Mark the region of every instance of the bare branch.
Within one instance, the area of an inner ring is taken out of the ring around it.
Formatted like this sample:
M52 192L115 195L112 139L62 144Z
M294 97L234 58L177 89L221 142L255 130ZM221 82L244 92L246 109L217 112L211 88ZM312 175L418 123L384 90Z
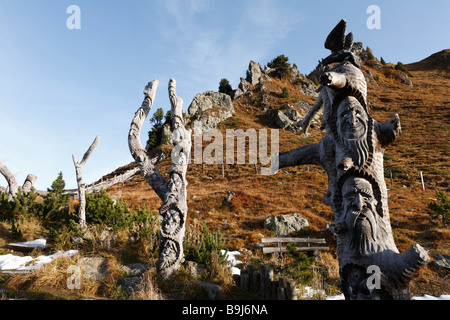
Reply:
M84 166L85 162L86 162L90 155L98 144L98 142L100 138L100 136L96 136L95 140L94 141L91 145L87 151L84 155L82 160L80 164L78 165L83 166Z
M22 185L22 190L26 193L30 192L34 184L37 179L37 177L35 175L31 174L29 174L24 182L23 187Z
M78 212L79 222L82 227L86 227L86 223L85 208L86 204L85 193L85 186L83 181L82 172L83 167L90 155L98 144L100 136L96 136L94 141L84 155L82 161L79 163L77 162L75 154L72 155L73 160L76 172L76 177L78 188L79 203L79 207Z
M11 172L6 166L3 162L0 162L0 173L4 176L8 183L9 189L7 201L11 201L16 194L19 188L16 180L14 176Z
M161 199L164 200L165 195L168 191L168 183L162 176L156 168L150 157L140 141L140 137L141 129L151 109L155 97L158 84L158 80L154 80L148 83L144 90L145 97L141 106L137 111L131 123L128 139L129 149L131 154L147 181Z

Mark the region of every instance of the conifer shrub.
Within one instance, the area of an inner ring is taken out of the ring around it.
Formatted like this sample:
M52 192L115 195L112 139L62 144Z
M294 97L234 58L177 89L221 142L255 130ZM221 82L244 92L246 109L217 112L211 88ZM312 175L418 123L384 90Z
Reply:
M371 48L367 47L366 46L367 55L367 59L370 60L374 60L375 58L375 56L374 56Z
M286 266L285 272L295 281L300 284L308 284L312 281L313 277L313 269L312 269L315 259L314 257L309 257L304 253L296 250L296 243L289 243L286 247L288 255L292 258L292 261L288 264Z
M65 192L65 183L62 172L60 172L52 184L50 188L47 189L48 193L44 196L44 200L39 206L37 214L42 220L44 226L49 230L50 236L55 236L63 232L74 228L78 221L78 217L74 212L70 212L68 205L70 201L70 195Z
M432 219L441 218L443 223L444 227L447 227L449 222L450 222L450 201L444 192L439 191L435 191L436 201L432 201L428 203L428 213Z
M212 251L217 258L220 264L226 264L226 253L222 254L221 252L225 247L225 241L219 228L212 234L204 221L203 223L199 228L197 227L189 228L186 232L185 240L183 244L184 252L186 259L203 264L210 264Z
M220 80L218 91L219 93L223 93L231 96L233 92L232 88L228 80L229 79L224 78Z
M148 133L147 150L151 150L159 146L163 143L163 144L168 141L168 137L162 137L163 133L163 127L166 123L170 123L171 119L171 114L168 110L164 116L163 108L158 108L153 115L153 116L149 121L153 126Z
M408 77L413 77L413 76L406 67L403 63L399 62L398 62L395 67L396 70L399 70L407 74Z
M0 194L0 220L7 220L11 222L11 231L13 236L19 239L23 238L23 234L20 226L23 221L26 217L34 215L38 209L38 204L36 203L37 195L34 188L28 193L24 193L20 187L18 191L11 201L7 201L8 195L2 191Z
M288 87L283 87L282 92L280 95L280 98L289 98L289 92L287 88Z
M122 200L114 201L103 188L100 192L96 192L86 195L86 222L94 224L103 224L114 229L128 228L133 224L142 225L136 233L136 236L143 237L148 237L150 232L152 232L154 223L157 218L153 215L151 211L145 207L139 207L136 211L132 211L126 202Z
M291 66L289 62L288 63L289 58L284 55L279 55L267 64L268 67L273 68L276 70L277 74L282 80L284 76L285 76L289 74Z

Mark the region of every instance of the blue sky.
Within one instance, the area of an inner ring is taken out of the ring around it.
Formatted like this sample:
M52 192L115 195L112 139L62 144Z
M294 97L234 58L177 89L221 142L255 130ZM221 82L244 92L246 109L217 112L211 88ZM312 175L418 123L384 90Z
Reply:
M433 53L450 47L450 1L382 0L360 1L238 0L131 0L125 1L103 0L0 0L0 160L4 160L21 185L29 172L38 175L35 188L46 191L61 170L68 188L76 188L72 153L80 160L97 135L101 136L99 144L83 168L85 182L89 183L133 160L128 150L127 137L131 120L142 101L144 85L156 78L160 83L154 107L169 110L167 84L171 76L177 80L177 93L183 99L185 111L196 94L209 90L217 90L220 79L227 78L235 89L245 72L251 59L263 65L282 53L306 75L313 70L318 60L330 54L323 46L326 36L342 17L347 20L347 30L353 32L355 39L370 47L378 58L382 56L387 61L409 63L419 61ZM81 11L81 29L69 30L65 23L70 16L66 11L70 5L78 5ZM369 5L379 5L381 12L381 29L369 29L365 24L370 15L366 11ZM0 186L7 186L6 180L0 177ZM151 129L148 120L142 133ZM142 139L144 144L147 136L143 134Z

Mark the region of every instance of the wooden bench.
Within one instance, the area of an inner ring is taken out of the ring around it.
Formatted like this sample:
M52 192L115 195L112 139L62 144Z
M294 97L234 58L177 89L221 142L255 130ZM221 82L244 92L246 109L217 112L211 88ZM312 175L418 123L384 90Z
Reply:
M287 251L286 246L282 246L281 244L286 243L286 244L291 243L301 244L296 247L296 251L308 251L325 250L329 250L329 247L325 246L320 246L326 243L325 239L321 238L307 238L285 237L274 237L272 238L262 238L261 241L264 244L275 243L277 246L265 246L262 248L263 254L274 253L283 253Z

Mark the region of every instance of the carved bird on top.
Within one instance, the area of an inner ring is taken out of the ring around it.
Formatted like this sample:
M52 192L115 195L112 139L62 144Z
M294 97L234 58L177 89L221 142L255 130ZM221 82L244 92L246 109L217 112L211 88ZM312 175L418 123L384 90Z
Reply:
M329 56L322 60L322 64L325 66L332 63L337 62L342 62L347 60L357 67L360 68L359 58L350 51L353 45L353 35L351 32L346 35L346 20L342 19L334 28L330 33L326 39L325 44L325 48L330 50L332 52Z

